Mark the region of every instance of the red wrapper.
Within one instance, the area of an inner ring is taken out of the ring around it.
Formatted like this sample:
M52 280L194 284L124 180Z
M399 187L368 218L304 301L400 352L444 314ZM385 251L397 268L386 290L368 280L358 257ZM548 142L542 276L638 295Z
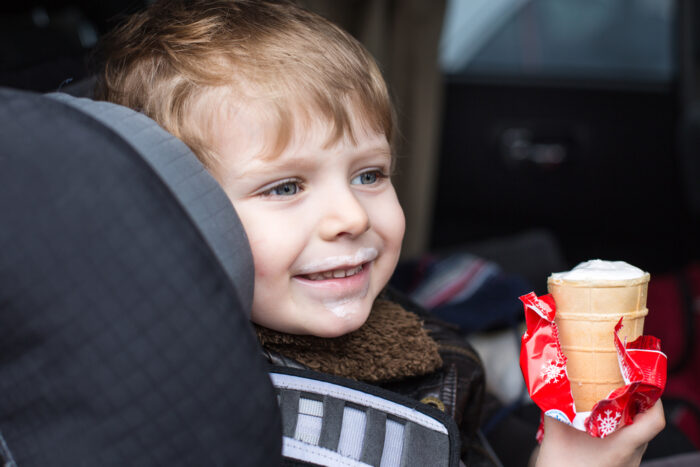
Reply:
M596 437L603 438L625 425L631 424L635 415L648 409L659 399L665 387L667 358L660 349L660 340L651 336L643 336L630 343L623 343L618 335L622 325L622 318L615 327L614 339L621 371L626 385L611 392L606 399L599 401L590 412L576 412L570 384L566 371L566 358L562 352L555 323L556 305L551 295L538 296L533 292L520 298L524 305L527 329L521 340L520 365L530 397L542 411L544 415L558 419ZM537 433L540 442L543 434L541 428Z

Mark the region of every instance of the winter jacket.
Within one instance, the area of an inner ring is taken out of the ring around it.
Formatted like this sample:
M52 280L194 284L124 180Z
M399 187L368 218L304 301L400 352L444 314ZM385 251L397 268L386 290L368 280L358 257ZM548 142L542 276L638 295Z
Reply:
M388 288L378 298L367 322L361 329L341 338L327 339L310 336L293 336L258 327L258 334L265 356L273 365L315 370L373 384L431 405L452 416L459 428L461 444L461 459L466 465L483 466L500 465L479 430L485 387L484 370L480 358L456 327L436 318L401 294Z

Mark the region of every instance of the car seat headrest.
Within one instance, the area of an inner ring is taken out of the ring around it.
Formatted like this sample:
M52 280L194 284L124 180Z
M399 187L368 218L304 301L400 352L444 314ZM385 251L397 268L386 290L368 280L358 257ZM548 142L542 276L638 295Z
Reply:
M249 272L253 267L252 255L242 226L227 196L223 190L185 144L165 131L148 117L122 106L107 102L101 102L60 93L50 93L48 97L69 105L94 118L116 133L140 155L173 194L214 252L222 266L229 276L242 304L242 309L249 315L252 303L253 277Z
M276 465L281 453L281 422L273 389L248 317L252 287L252 260L243 229L224 193L201 167L187 147L142 114L112 104L0 89L0 369L0 458L8 465Z

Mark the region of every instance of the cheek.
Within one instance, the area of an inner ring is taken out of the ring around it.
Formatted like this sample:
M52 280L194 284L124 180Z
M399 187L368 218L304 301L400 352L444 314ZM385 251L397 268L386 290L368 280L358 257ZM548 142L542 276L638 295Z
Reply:
M238 207L239 216L246 232L254 260L256 281L278 277L285 277L303 245L304 232L295 216L289 213L271 212L266 211L265 206L252 204Z
M273 275L274 271L273 272L272 264L266 254L269 248L265 247L266 243L258 241L256 242L251 242L251 248L254 262L256 283L259 283L262 278Z
M404 212L403 211L397 200L396 205L396 210L394 222L394 234L397 241L399 245L399 250L405 233L405 227L406 225Z
M286 274L294 256L291 238L282 234L265 227L258 229L253 229L249 236L249 241L254 261L256 282L259 283L263 280L270 280L276 277Z
M371 208L374 212L372 224L377 231L383 238L387 248L398 255L405 231L405 219L403 211L393 191L384 198L382 202L373 204Z
M270 223L268 219L252 206L234 203L238 214L247 236L252 253L255 267L255 279L269 275L273 272L274 264L271 260L271 256L270 251L274 251L278 246L274 230L270 229Z

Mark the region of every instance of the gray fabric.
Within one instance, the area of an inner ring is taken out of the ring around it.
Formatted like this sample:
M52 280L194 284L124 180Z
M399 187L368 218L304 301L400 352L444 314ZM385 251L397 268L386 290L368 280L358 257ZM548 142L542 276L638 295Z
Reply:
M447 453L449 452L449 441L447 436L423 427L411 422L407 422L404 427L404 444L402 453L401 466L422 466L441 467L449 465Z
M324 415L319 442L319 446L335 451L337 451L342 425L342 421L345 405L344 401L324 394L323 405Z
M144 115L121 106L106 102L98 102L85 98L79 98L63 93L53 93L46 96L72 106L95 118L117 133L138 152L170 189L206 240L230 278L246 313L250 317L254 278L249 272L253 267L252 255L242 226L228 198L217 182L193 155L187 146L164 130Z
M381 462L386 431L386 422L387 418L386 413L370 408L366 410L367 418L365 432L363 443L363 449L360 461L364 462L371 465L380 465Z
M3 462L3 467L16 467L16 463L13 457L11 452L8 447L0 431L0 462Z
M282 417L283 435L291 438L295 437L296 428L298 420L300 392L291 390L281 390L280 399L280 406Z
M318 446L338 453L339 441L346 407L351 407L365 413L365 424L351 427L364 432L354 432L352 438L354 442L360 440L355 436L361 436L362 445L358 461L370 465L381 466L385 443L388 414L397 412L395 403L409 411L400 411L403 415L391 415L391 419L404 426L400 465L407 467L429 466L436 467L455 465L459 462L457 441L455 424L442 412L424 407L416 401L408 399L401 401L398 395L377 394L378 388L349 380L344 380L313 372L286 368L275 371L272 380L278 392L283 421L283 433L285 437L295 438L298 419L300 397L313 399L319 395L323 395L323 418ZM373 397L357 397L356 391ZM423 425L409 420L422 420ZM430 423L425 423L428 419L432 419ZM447 431L441 432L443 426Z
M245 466L278 465L281 455L281 421L271 382L251 325L230 278L179 201L142 157L152 147L163 152L173 138L139 115L137 128L160 137L130 141L86 112L55 98L0 88L0 432L0 465L37 466ZM127 119L135 112L126 109L113 117Z

